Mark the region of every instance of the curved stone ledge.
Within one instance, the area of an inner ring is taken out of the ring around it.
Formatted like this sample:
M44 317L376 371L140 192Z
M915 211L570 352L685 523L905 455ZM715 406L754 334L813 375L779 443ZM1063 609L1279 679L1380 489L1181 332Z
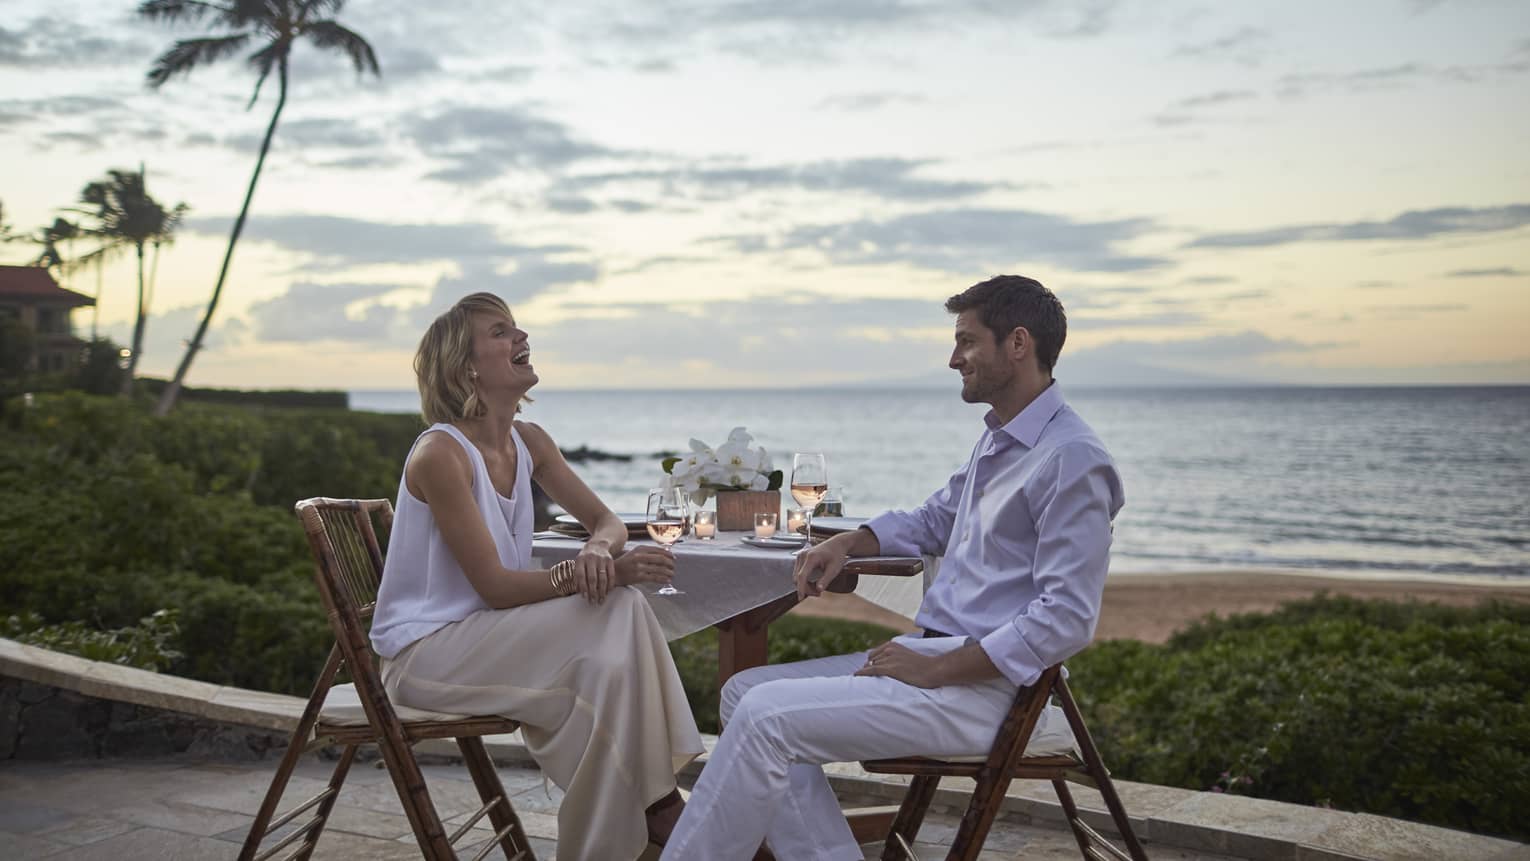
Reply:
M1495 861L1530 861L1530 845L1396 819L1117 780L1116 785L1139 836L1151 845L1203 851L1243 858L1300 861L1338 861L1342 859L1481 859ZM140 739L137 749L152 756L168 744L178 751L251 759L280 752L303 710L303 699L209 684L80 658L0 639L0 681L11 680L6 698L40 696L36 688L67 692L56 707L91 708L91 701L137 706L138 711L115 713L118 723ZM853 762L828 766L835 789L847 802L885 804L901 800L906 778L868 774ZM1060 824L1063 815L1049 784L1037 781L1017 781L1011 786L1001 817L1014 822ZM19 707L0 697L0 758L35 758L49 747L17 745ZM484 739L496 762L522 765L531 761L517 733ZM1076 786L1074 795L1090 824L1104 831L1115 831L1097 792ZM965 806L970 780L944 780L933 804L937 811L958 812ZM415 750L424 755L454 758L457 752L452 741L422 742ZM99 745L97 755L133 755L133 743ZM706 760L704 755L681 774L693 780ZM28 685L35 687L30 694L19 693ZM101 724L94 717L82 725ZM55 724L62 733L67 720Z

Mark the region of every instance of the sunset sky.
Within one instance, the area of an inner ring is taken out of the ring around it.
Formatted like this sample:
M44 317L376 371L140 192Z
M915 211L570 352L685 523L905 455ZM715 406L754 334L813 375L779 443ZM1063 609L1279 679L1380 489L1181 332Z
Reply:
M1530 382L1530 10L1525 0L1377 0L1227 3L1118 0L779 0L567 2L352 0L338 17L375 45L384 76L360 81L342 58L299 48L287 108L194 386L411 388L411 353L427 321L461 295L484 288L505 296L528 331L544 386L731 386L940 380L952 335L944 298L995 273L1030 274L1055 289L1069 310L1070 334L1057 374L1066 381L1130 384L1218 379L1327 384ZM254 79L238 58L150 91L143 74L172 39L203 32L135 21L133 2L6 0L0 22L0 200L13 227L32 232L75 203L82 186L113 168L147 167L150 192L192 208L179 240L162 254L142 372L168 375L202 311L275 98L273 85L246 111ZM105 269L100 328L125 343L135 290L129 257ZM26 263L35 248L0 245L0 262ZM79 272L65 286L94 295L95 273Z

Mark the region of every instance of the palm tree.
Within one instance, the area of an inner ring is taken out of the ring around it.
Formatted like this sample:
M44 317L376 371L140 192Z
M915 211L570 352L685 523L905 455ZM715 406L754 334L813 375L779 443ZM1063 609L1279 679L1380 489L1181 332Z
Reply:
M208 20L213 29L230 34L179 40L156 59L148 74L149 84L156 89L176 76L234 55L258 39L260 47L246 58L258 77L247 110L255 104L268 77L276 71L278 87L277 98L239 214L234 221L224 258L208 307L172 379L157 404L155 414L163 417L174 406L188 369L201 346L223 289L235 248L247 218L252 198L287 96L290 53L298 40L305 38L320 49L341 51L350 59L358 75L368 72L381 76L373 47L360 35L332 19L343 7L346 0L145 0L138 7L139 16L168 23Z
M150 298L149 288L144 275L145 247L152 244L157 252L160 245L171 241L187 209L183 202L168 211L146 192L146 173L142 167L139 172L110 170L107 179L89 183L81 193L82 208L76 210L95 221L85 232L101 241L100 247L79 259L80 264L100 260L128 247L134 248L137 258L137 306L128 367L123 379L121 394L128 397L132 391L134 374L141 353Z

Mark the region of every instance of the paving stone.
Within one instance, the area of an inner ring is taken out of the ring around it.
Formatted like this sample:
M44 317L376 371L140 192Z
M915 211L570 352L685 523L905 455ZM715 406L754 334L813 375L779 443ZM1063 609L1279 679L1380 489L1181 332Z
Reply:
M332 861L352 861L357 858L369 861L418 861L420 854L418 846L411 844L407 845L390 840L353 834L347 832L326 830L320 837L310 858Z
M401 812L397 814L382 812L359 807L337 804L332 810L326 824L325 833L334 830L391 840L400 837L412 835L412 829L408 820Z
M15 833L31 833L54 827L60 827L78 818L77 814L71 811L10 797L6 797L0 807L0 831Z
M1344 814L1323 809L1217 793L1196 793L1177 804L1159 811L1148 819L1145 837L1155 842L1219 852L1262 861L1292 861L1297 844L1311 843Z
M11 859L32 859L52 856L69 848L66 844L56 842L26 834L18 834L0 829L0 858Z
M213 836L232 831L244 834L254 820L253 809L249 815L182 803L154 801L150 800L110 808L107 813L111 818L143 826L198 836Z
M139 827L135 824L103 816L82 816L56 826L38 830L34 835L53 841L67 844L71 846L83 846L99 842L133 830Z
M236 848L225 842L209 838L150 828L140 828L87 846L69 850L59 856L74 861L208 861L212 859L227 859L235 854Z

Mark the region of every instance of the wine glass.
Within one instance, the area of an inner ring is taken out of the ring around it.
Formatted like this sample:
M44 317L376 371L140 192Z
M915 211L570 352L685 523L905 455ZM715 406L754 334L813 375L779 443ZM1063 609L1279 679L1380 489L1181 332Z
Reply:
M685 495L675 486L651 490L647 497L646 527L653 540L666 547L670 547L680 539L686 528L688 519L688 505ZM670 584L666 584L654 593L665 597L685 593Z
M813 512L827 491L828 483L826 460L824 453L815 452L811 453L798 452L793 455L792 475L790 488L793 499L806 510L806 538L805 547L811 547L811 525Z

